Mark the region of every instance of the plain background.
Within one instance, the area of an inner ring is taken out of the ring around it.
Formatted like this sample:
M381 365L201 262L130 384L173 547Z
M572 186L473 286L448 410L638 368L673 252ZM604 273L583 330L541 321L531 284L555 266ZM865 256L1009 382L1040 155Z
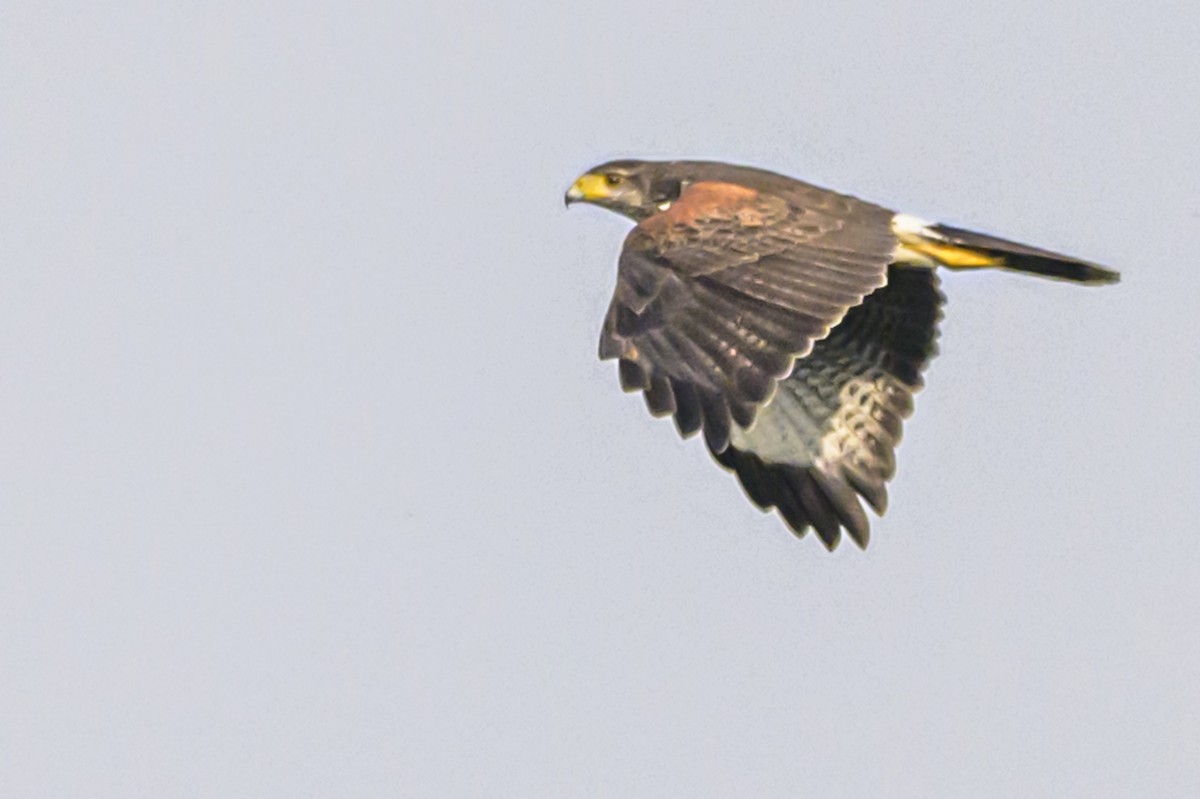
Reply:
M238 3L4 3L0 22L0 796L19 797L1200 796L1200 456L1197 298L1200 294L1200 6L1193 2L627 3L496 6L466 3ZM718 158L769 167L907 211L1070 252L1121 268L1123 283L1098 290L1003 274L948 274L941 349L905 434L888 517L875 523L871 550L829 553L752 508L733 479L616 385L615 367L595 355L625 222L592 207L564 212L561 194L579 171L614 156Z

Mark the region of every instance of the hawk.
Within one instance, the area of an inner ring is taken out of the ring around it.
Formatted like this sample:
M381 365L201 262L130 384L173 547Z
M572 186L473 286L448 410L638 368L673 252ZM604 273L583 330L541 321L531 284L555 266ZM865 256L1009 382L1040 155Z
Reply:
M859 496L881 516L887 505L886 483L895 473L894 451L935 347L942 300L936 269L998 268L1090 285L1116 283L1120 274L1099 265L987 235L925 221L769 171L710 161L616 161L587 170L566 192L566 203L589 202L635 221L619 256L615 292L604 320L599 349L600 359L616 359L622 389L642 392L653 416L671 415L684 438L700 432L715 461L736 474L749 498L764 511L774 507L797 537L812 528L828 550L836 548L843 529L860 548L868 546L869 524Z

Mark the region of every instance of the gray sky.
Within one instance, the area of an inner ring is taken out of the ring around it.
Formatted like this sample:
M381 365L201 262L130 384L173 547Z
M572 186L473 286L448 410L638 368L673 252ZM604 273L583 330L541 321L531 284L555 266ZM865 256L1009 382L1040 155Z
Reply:
M1195 299L1200 295L1200 9L1194 2L773 4L617 3L510 8L442 2L423 12L399 3L120 3L111 8L18 0L0 10L0 796L17 797L1195 796L1200 793L1200 534L1200 363ZM733 479L616 385L615 367L595 355L625 222L592 208L563 212L562 191L583 168L616 155L717 158L766 166L906 211L1077 254L1122 269L1122 285L1096 290L1003 274L948 274L941 346L901 448L888 517L875 523L871 550L829 553L752 508Z

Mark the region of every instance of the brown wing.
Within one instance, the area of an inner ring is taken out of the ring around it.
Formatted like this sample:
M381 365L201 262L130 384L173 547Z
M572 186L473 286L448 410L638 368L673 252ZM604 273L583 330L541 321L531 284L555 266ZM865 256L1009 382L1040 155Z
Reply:
M776 507L791 529L801 536L811 525L828 548L836 547L843 527L861 547L867 546L869 525L855 492L861 495L882 515L887 505L886 485L895 470L894 449L901 437L901 422L912 413L912 395L921 385L921 371L933 356L942 299L933 270L892 266L886 286L871 294L797 364L749 430L733 429L729 447L714 454L719 462L735 471L751 499L762 508Z
M732 426L751 427L759 406L772 395L777 381L790 373L796 357L802 356L870 292L883 284L896 243L890 229L891 211L795 182L762 191L724 181L702 181L690 185L667 210L641 222L630 235L620 256L616 290L606 318L600 346L601 358L620 358L620 377L625 390L643 390L652 413L673 414L680 432L686 436L702 428L709 447L718 454L727 446Z

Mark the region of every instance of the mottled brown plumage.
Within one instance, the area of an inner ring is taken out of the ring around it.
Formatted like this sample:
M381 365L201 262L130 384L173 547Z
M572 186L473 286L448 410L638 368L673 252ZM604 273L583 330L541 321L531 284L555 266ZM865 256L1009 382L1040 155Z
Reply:
M566 198L607 207L636 221L618 260L617 283L601 334L600 357L618 359L621 384L628 391L642 391L653 415L671 415L684 437L701 431L714 458L736 473L751 499L763 509L774 507L798 536L811 527L831 550L844 530L864 548L870 533L859 495L881 514L887 502L886 483L895 472L894 452L924 368L933 354L942 297L932 267L968 268L994 266L1084 282L1113 282L1117 276L1103 267L968 231L930 226L869 203L762 170L712 162L615 162L596 167L577 180Z

